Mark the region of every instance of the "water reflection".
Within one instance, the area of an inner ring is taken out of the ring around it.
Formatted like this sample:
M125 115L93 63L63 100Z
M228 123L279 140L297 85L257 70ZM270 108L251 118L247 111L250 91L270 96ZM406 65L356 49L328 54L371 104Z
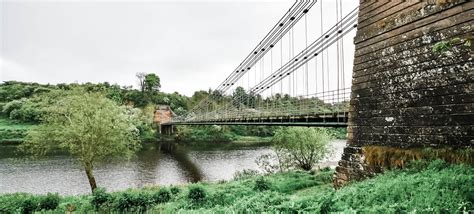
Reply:
M171 156L177 163L180 170L184 175L186 177L188 182L197 182L202 180L203 178L203 174L202 172L189 157L189 149L179 144L173 143L161 143L160 147L163 154L167 154Z
M137 156L129 161L114 161L97 164L94 174L99 185L113 191L141 187L149 185L161 185L178 184L201 181L214 181L231 179L236 172L245 169L258 169L255 159L261 155L272 152L268 146L246 146L231 144L195 144L187 145L172 143L163 143L159 144L146 144ZM65 154L54 154L40 160L19 160L19 156L15 154L16 146L0 146L0 193L23 192L38 193L55 192L68 195L90 193L89 185L82 167L76 160ZM326 162L333 164L340 156L340 152L336 152L333 158ZM333 142L342 152L344 141Z

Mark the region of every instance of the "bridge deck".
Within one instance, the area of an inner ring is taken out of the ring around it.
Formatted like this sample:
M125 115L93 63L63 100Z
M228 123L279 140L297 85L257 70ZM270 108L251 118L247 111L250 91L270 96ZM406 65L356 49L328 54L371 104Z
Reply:
M330 113L311 115L293 115L289 116L267 117L251 117L227 118L207 120L174 121L168 123L164 123L161 125L262 125L285 126L310 126L339 127L343 127L347 126L348 116L348 112L342 112L340 113Z

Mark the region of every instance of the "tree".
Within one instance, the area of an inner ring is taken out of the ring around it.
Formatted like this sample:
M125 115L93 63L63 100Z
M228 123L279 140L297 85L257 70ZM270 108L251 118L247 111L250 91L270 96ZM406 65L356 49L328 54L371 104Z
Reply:
M138 82L140 89L141 92L144 93L145 87L145 77L147 74L143 72L140 72L136 74L136 76L138 80Z
M240 86L239 85L234 91L232 95L232 102L233 106L237 108L241 108L242 105L249 105L248 97L249 99L249 97L246 92L244 88Z
M141 95L136 95L135 93L133 98L134 99L132 99L137 106L144 106L155 101L158 96L159 98L159 93L158 93L161 87L160 79L157 75L152 73L148 74L144 73L137 73L136 76L138 79Z
M198 105L201 101L209 97L209 93L207 91L201 90L199 91L195 91L190 100L188 104L188 109L191 109Z
M291 166L300 168L304 170L311 170L315 164L319 163L322 160L327 157L331 150L329 144L330 136L324 128L289 127L291 128L283 128L277 131L273 137L274 145L281 166Z
M42 156L55 149L65 150L78 159L84 168L92 190L96 189L97 185L93 174L94 164L99 161L103 161L107 159L121 157L130 157L135 151L139 149L138 136L138 131L135 125L135 119L125 107L121 107L101 94L97 93L75 90L58 99L56 103L52 104L44 115L41 124L29 131L25 142L20 145L20 150L35 156Z
M160 79L156 74L152 73L148 74L146 74L144 81L144 88L146 92L150 95L154 92L158 92L160 89L161 88Z

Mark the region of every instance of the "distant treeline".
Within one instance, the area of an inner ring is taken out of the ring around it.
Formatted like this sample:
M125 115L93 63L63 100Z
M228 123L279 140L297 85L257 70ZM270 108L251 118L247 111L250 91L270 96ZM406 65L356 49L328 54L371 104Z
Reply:
M219 91L205 90L197 91L190 97L177 93L167 93L160 91L161 85L160 78L155 74L137 73L138 89L128 86L122 86L106 82L102 83L75 83L45 84L11 81L0 82L0 117L12 121L3 121L3 127L13 122L23 124L33 124L41 122L41 118L46 108L56 101L58 97L65 96L69 90L79 90L102 93L108 98L116 102L120 105L124 105L139 109L143 112L144 122L148 127L138 127L143 130L143 138L150 140L156 139L157 133L145 130L156 129L152 124L155 105L169 105L176 115L184 115L199 104L202 100L206 99L210 102L215 102L214 106L218 106L232 103L235 108L250 107L256 103L291 103L298 98L278 94L264 99L260 96L248 94L244 89L239 87L232 95L223 95ZM237 136L258 136L265 137L272 136L277 127L263 126L190 126L178 128L176 139L198 141L230 141L235 140ZM345 138L345 129L333 129L333 135L338 138ZM23 136L26 129L17 131L22 133L14 137ZM3 128L0 122L0 133ZM322 104L320 108L326 108ZM287 108L292 107L286 104ZM15 132L10 129L8 132ZM322 102L316 100L313 102Z

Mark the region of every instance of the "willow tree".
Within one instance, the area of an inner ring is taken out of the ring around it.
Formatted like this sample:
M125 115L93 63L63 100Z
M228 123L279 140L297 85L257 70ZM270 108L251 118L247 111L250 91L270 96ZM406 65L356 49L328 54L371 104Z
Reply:
M114 102L106 98L102 94L79 91L74 91L65 95L48 108L42 119L42 123L29 131L26 140L20 147L21 150L34 156L44 156L50 151L59 149L67 151L78 159L84 168L92 191L98 187L93 174L94 165L98 162L113 158L127 158L132 156L135 151L139 149L138 136L138 131L135 125L134 118L125 107L119 106Z

